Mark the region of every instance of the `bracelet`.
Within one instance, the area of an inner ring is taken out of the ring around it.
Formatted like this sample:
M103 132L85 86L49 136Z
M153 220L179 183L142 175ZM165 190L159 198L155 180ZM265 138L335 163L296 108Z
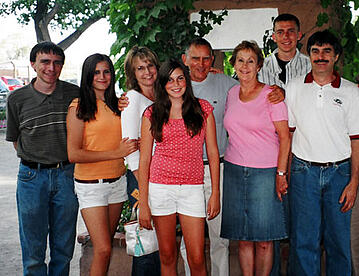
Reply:
M275 173L279 176L283 176L287 175L287 172L285 171L278 171Z

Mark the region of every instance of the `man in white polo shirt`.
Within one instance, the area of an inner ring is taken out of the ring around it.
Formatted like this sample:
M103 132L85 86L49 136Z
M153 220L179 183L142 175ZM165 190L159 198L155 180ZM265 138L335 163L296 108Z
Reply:
M351 276L350 229L351 210L355 202L358 185L359 159L359 90L353 83L341 78L334 70L334 66L342 51L339 40L329 31L321 31L313 34L308 40L307 49L312 65L311 72L290 82L287 87L287 102L289 117L289 125L293 131L292 151L293 155L289 189L289 200L291 213L290 226L290 275L311 276L320 275L320 243L323 239L326 255L326 275L332 275Z

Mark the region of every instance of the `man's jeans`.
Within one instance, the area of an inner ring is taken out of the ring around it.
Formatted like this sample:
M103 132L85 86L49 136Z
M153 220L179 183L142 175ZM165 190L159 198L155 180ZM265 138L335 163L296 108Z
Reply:
M17 203L19 224L20 238L22 250L23 266L23 274L40 276L47 275L69 275L69 266L73 255L76 233L76 226L78 210L78 203L76 195L74 194L73 173L73 165L71 164L59 168L51 169L32 169L20 163L18 176L17 191ZM45 258L48 234L49 235L50 257L50 261L48 269L45 263Z
M328 167L312 166L308 163L293 156L291 168L291 179L289 187L290 219L291 226L290 241L290 276L320 276L321 241L323 241L326 254L326 275L331 276L351 276L350 236L350 228L351 210L343 214L340 210L343 204L339 204L339 199L345 187L349 182L351 169L349 161L336 165Z

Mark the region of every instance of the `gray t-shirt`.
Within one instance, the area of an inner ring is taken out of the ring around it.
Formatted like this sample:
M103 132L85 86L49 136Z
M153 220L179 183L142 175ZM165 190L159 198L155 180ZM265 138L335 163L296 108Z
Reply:
M17 156L27 161L48 164L56 163L67 160L66 125L66 118L68 107L72 100L80 95L78 86L62 81L57 81L56 88L49 96L34 89L33 84L36 79L33 79L31 84L18 89L10 94L7 101L7 121L6 140L12 142L17 142Z
M209 73L206 79L201 82L191 81L195 97L205 99L214 107L214 111L213 111L216 123L216 131L218 147L220 156L223 156L227 145L227 135L223 125L223 120L226 100L228 91L235 85L239 83L236 80L224 74L215 74ZM203 159L207 161L207 154L204 148L204 154Z

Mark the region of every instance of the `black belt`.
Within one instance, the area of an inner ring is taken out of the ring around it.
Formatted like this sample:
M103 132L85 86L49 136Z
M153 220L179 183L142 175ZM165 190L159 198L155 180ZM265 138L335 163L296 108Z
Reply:
M209 165L209 161L208 160L204 160L203 163L205 165ZM219 161L221 162L219 163L223 163L224 161L224 157L220 157Z
M94 183L98 183L100 182L99 179L89 180L80 180L75 178L75 181L79 183L87 183L85 184ZM120 179L120 177L115 177L117 178L102 179L102 182L105 183L112 183Z
M300 158L294 155L297 159L301 161L306 163L311 166L330 167L341 164L350 160L350 158L349 158L342 160L334 162L327 162L323 163L317 162L307 161Z
M58 163L46 164L35 162L28 161L23 159L21 159L21 163L26 166L32 169L39 169L37 168L44 169L61 168L67 165L71 163L68 160L59 162Z

